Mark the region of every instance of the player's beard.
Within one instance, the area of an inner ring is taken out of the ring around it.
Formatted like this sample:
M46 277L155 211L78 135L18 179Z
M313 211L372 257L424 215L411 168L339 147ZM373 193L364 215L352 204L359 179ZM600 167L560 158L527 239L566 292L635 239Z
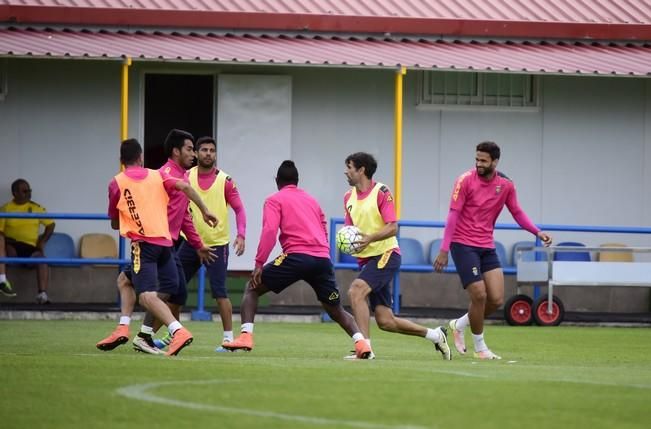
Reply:
M198 165L202 168L207 169L211 169L214 165L215 164L214 160L211 160L207 158L203 159L202 158L198 158Z
M481 167L483 168L477 167L477 171L478 175L485 178L487 177L491 177L493 174L495 170L493 167L490 166L486 167Z
M347 181L350 186L356 186L357 183L352 176L350 176L347 174L345 174Z

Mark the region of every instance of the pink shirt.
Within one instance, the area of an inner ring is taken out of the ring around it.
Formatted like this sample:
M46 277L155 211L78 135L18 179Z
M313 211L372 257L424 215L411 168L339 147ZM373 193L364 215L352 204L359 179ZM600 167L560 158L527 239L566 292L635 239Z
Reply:
M119 219L119 212L117 207L120 197L120 189L114 177L110 182L108 188L108 195L109 199L108 210L108 215L110 219L115 220ZM161 237L145 237L135 234L131 234L128 238L134 241L144 241L155 245L159 245L165 247L173 246L171 241ZM147 177L148 173L148 170L142 167L136 166L129 166L124 172L127 177L136 180L141 180ZM168 195L174 192L177 192L175 188L176 179L170 177L166 178L161 174L164 180L163 184Z
M188 209L189 201L186 195L181 191L175 189L174 192L169 194L170 198L168 205L168 219L170 227L170 233L174 241L178 240L180 231L183 231L189 244L196 249L203 247L203 243L194 226L191 215ZM169 159L159 170L164 178L169 176L183 181L189 184L189 180L187 175L187 171L171 159Z
M245 238L246 228L246 214L240 198L238 190L230 176L227 176L224 188L224 195L226 203L233 209L236 217L237 233L238 237ZM204 191L209 189L216 179L216 176L219 170L213 169L207 173L198 173L198 179L199 187Z
M329 246L326 227L326 218L318 202L308 193L294 185L288 185L270 196L265 201L263 211L263 226L255 260L256 268L261 267L267 260L280 230L279 240L285 254L301 253L317 257L329 258Z
M500 172L496 172L492 178L485 179L478 175L475 168L461 175L456 180L451 199L450 208L441 250L448 251L451 242L456 242L467 245L485 248L494 248L493 232L496 221L505 204L516 221L520 226L533 234L537 234L540 230L534 225L518 204L515 186L511 180Z

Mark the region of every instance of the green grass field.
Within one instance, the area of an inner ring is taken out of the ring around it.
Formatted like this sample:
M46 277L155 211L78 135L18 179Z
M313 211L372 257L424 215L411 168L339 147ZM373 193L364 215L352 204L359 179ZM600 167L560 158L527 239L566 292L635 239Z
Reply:
M129 343L111 352L99 352L93 345L113 328L113 323L96 321L1 321L0 350L3 365L0 371L0 427L5 428L137 428L154 427L177 428L426 428L648 428L651 423L651 328L593 328L589 327L525 328L490 326L487 330L487 343L504 358L500 361L481 362L454 354L453 362L443 362L428 340L382 333L374 329L373 347L379 358L373 361L342 361L353 344L335 324L257 323L255 350L249 353L213 353L219 334L215 323L191 322L186 324L195 334L195 342L174 359L133 353Z

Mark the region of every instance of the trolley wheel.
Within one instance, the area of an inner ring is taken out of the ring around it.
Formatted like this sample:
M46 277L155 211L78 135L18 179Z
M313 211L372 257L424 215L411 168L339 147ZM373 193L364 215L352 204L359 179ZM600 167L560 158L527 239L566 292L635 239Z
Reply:
M508 324L512 326L522 326L531 325L533 318L532 304L533 300L528 295L519 294L508 299L504 307L504 317Z
M557 297L553 295L552 304L552 310L551 314L547 314L548 306L548 297L546 294L536 299L533 305L533 316L536 323L541 326L558 326L563 320L565 312L564 306L561 300Z

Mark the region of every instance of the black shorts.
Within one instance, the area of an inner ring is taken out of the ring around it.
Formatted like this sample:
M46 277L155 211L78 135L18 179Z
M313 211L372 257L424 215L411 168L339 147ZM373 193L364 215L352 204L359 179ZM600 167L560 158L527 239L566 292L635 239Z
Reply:
M168 302L174 304L181 306L185 305L187 300L188 295L186 278L185 277L183 267L178 255L179 240L171 250L172 256L175 264L176 270L176 280L177 278L176 292L171 294Z
M133 283L132 278L132 267L130 263L123 268L122 273L124 273L129 282Z
M9 245L13 247L16 251L17 257L24 257L22 258L32 257L33 254L40 251L34 246L30 244L14 240L8 237L5 237L5 245Z
M130 269L130 276L125 272L133 284L137 294L145 292L157 292L169 294L177 293L178 289L178 275L171 247L165 247L144 242L133 242L131 248L131 257L132 263Z
M375 309L376 305L381 305L392 308L392 294L391 283L395 275L399 270L401 263L401 255L393 250L390 250L381 255L374 256L368 259L362 267L358 278L365 281L370 287L372 291L369 296L369 302L371 309Z
M340 297L335 278L334 268L330 259L303 254L282 254L273 261L265 265L262 272L262 282L265 287L275 293L279 293L294 283L300 280L304 280L313 288L319 301L325 304L332 305L338 305L340 302Z
M494 248L484 248L466 245L460 243L452 242L450 246L450 252L455 263L456 268L462 283L464 289L470 284L483 280L482 274L501 267L499 259Z
M229 256L229 244L210 247L217 258L212 263L205 265L210 282L212 297L216 299L228 297L226 286L227 269ZM195 249L191 247L187 241L182 240L182 244L177 251L177 254L183 269L186 282L192 279L201 266L201 262Z
M172 247L170 251L176 267L174 271L167 269L158 272L158 277L159 287L158 292L170 295L167 302L180 305L184 305L187 300L187 286L179 258ZM133 278L133 269L132 264L129 264L124 267L122 271L130 282L134 285Z

